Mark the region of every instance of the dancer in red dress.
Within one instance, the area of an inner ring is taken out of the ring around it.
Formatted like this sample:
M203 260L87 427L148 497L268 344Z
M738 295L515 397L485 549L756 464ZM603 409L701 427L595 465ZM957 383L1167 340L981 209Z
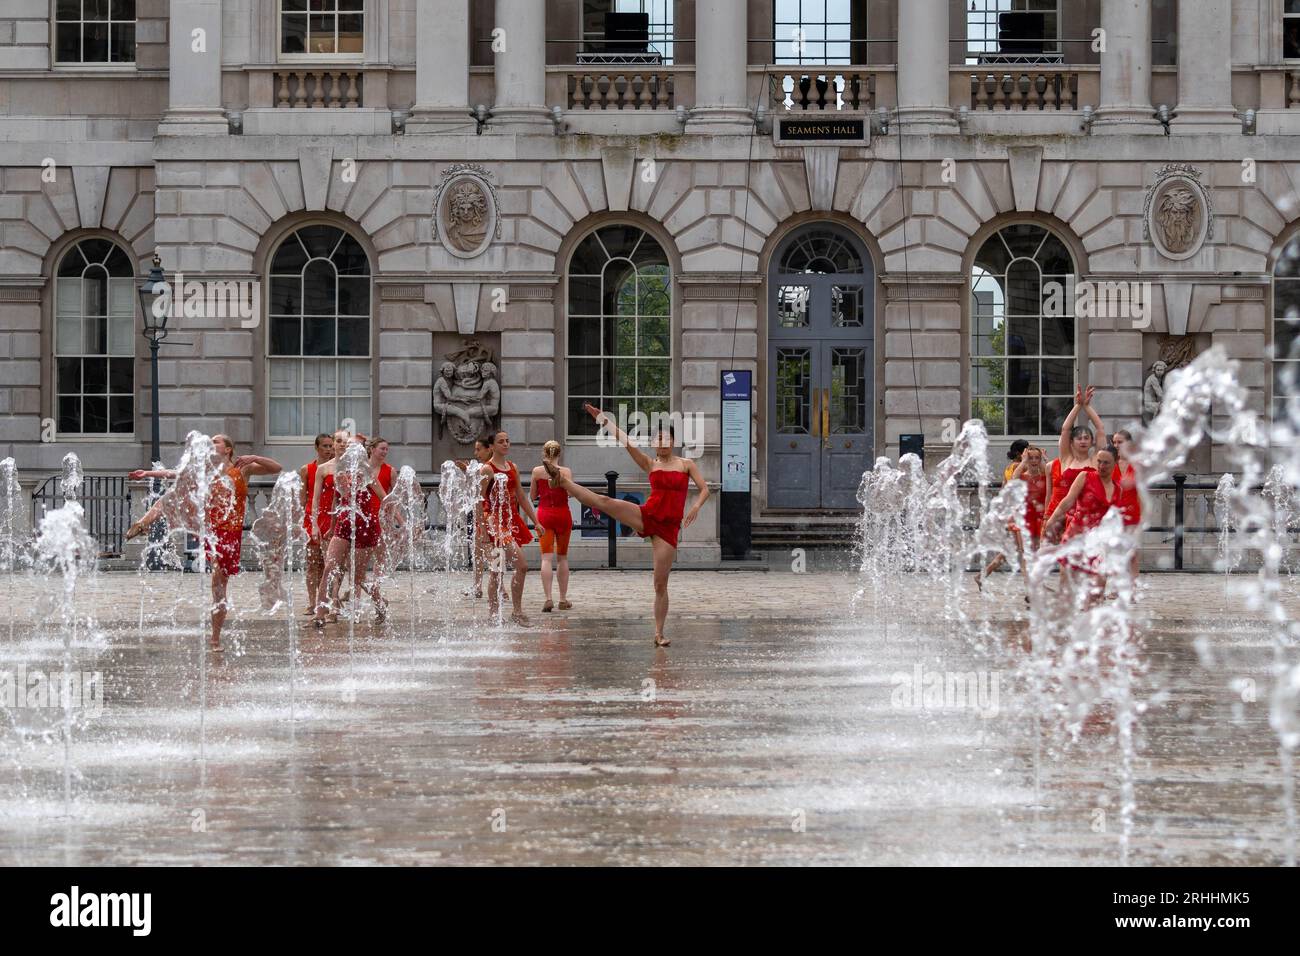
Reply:
M490 557L490 540L487 532L484 500L480 494L476 499L474 507L473 542L472 558L474 577L473 593L475 598L482 598L482 578ZM475 460L485 467L492 456L492 437L479 436L475 439L473 452ZM468 472L468 460L454 460L455 465L463 472Z
M335 487L332 533L327 551L323 585L324 600L317 606L316 625L321 628L332 619L337 621L337 601L345 567L354 569L355 579L350 583L352 595L368 594L374 602L377 624L385 621L387 605L380 594L377 582L367 582L367 574L380 540L379 512L384 498L392 488L395 476L392 468L385 460L390 445L378 436L367 440L362 436L355 437L365 445L368 457L360 475L354 480L336 461L333 476ZM353 480L362 486L355 491L355 513L348 503L353 496ZM355 554L349 563L349 548L355 549Z
M347 446L356 439L349 431L340 429L334 433L332 441L333 457L316 468L313 479L311 495L314 511L309 540L320 547L322 555L322 574L316 590L311 596L311 612L315 617L318 607L327 604L325 565L327 561L329 543L333 535L335 486L334 473ZM327 622L337 621L337 615L327 615Z
M598 494L575 483L551 462L543 462L552 486L561 487L582 504L601 512L609 518L631 527L638 535L651 539L654 562L654 588L655 645L667 646L671 643L663 634L669 604L667 584L676 553L680 531L693 523L710 493L695 461L673 455L675 436L671 426L661 426L655 435L653 459L640 450L606 415L588 403L583 408L622 445L633 459L649 475L651 494L646 503L641 505ZM685 510L686 496L692 480L700 491L689 511Z
M205 505L205 521L210 537L203 542L205 556L211 564L212 607L211 612L211 645L214 650L221 651L221 631L228 612L227 589L229 576L239 574L249 476L278 474L282 469L279 463L267 457L254 455L234 457L234 443L225 434L213 435L214 452L222 473L211 485ZM171 505L170 492L157 501L140 520L131 525L125 537L129 540L144 532ZM131 480L154 478L172 479L177 475L174 470L139 470L128 473Z
M559 610L568 610L573 606L567 599L569 568L567 553L573 525L567 494L562 487L551 487L543 464L532 470L530 497L537 506L537 514L544 528L539 535L541 555L541 575L545 596L542 612L551 612L553 608L551 559L554 554L559 585ZM558 441L550 440L543 447L543 460L558 465L562 475L572 480L572 470L559 465L562 448Z
M1047 476L1043 466L1043 449L1029 445L1021 451L1020 459L1010 473L1008 480L1022 480L1028 484L1025 505L1025 525L1029 533L1029 545L1031 552L1036 552L1040 543L1045 505ZM1028 583L1028 567L1024 559L1025 543L1018 527L1013 524L1008 527L1015 539L1023 569ZM982 587L983 580L1004 562L1004 556L999 552L977 578L977 586Z
M1137 472L1128 455L1129 447L1133 441L1131 433L1126 430L1119 430L1112 437L1112 444L1117 450L1119 457L1116 472L1121 491L1120 498L1120 507L1124 517L1124 523L1127 528L1138 529L1140 546L1140 528L1142 521L1141 497ZM1141 552L1139 546L1135 546L1131 564L1131 573L1135 582L1139 573Z
M1050 516L1069 492L1077 475L1084 471L1095 470L1095 459L1096 452L1094 432L1085 426L1075 426L1080 412L1084 410L1096 429L1096 434L1106 436L1102 420L1092 407L1091 402L1095 389L1091 386L1085 391L1079 386L1076 390L1074 407L1063 423L1059 441L1059 457L1052 464L1047 487L1048 501L1046 512ZM1055 542L1057 532L1056 528L1046 528L1047 541Z
M1121 488L1114 472L1118 453L1112 445L1098 451L1095 457L1096 470L1085 470L1077 474L1069 491L1058 507L1052 512L1044 526L1045 532L1065 521L1065 532L1061 539L1063 543L1096 528L1110 508L1119 508ZM1096 570L1095 559L1073 558L1062 560L1062 571L1067 583L1071 583L1074 572L1081 572L1089 577L1090 598L1100 597L1105 588L1105 580Z
M539 519L531 501L523 491L516 466L506 458L510 447L509 434L504 430L498 430L492 437L492 457L488 460L480 491L487 520L486 524L493 551L489 563L489 612L495 619L499 612L500 576L508 564L514 567L511 588L513 610L511 620L519 626L530 626L522 610L522 597L528 568L522 547L533 539L520 513L521 507L541 532L545 524ZM497 491L495 477L499 474L507 475L504 499Z
M333 436L323 433L316 436L314 446L317 458L301 467L298 472L301 484L304 515L303 525L307 535L306 562L307 592L309 599L306 603L306 616L314 615L314 602L324 570L324 554L319 540L315 539L312 533L316 519L313 495L318 468L334 458Z

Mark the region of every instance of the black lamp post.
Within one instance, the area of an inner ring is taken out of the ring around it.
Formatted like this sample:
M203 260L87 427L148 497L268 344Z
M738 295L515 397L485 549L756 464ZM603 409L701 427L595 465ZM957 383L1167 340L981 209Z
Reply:
M138 289L144 328L143 334L148 339L151 352L151 464L160 460L160 429L158 355L159 344L167 335L166 324L171 304L170 295L165 298L165 309L160 301L166 288L166 280L162 269L160 255L155 251L150 272ZM159 521L151 526L148 564L149 570L160 570L161 564L157 544L166 532ZM151 481L150 503L156 499L161 489L157 478Z

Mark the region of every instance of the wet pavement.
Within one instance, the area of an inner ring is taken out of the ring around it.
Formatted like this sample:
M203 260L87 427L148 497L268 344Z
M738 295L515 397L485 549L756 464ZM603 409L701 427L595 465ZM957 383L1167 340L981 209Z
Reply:
M1042 720L1036 735L1023 688L1009 670L1027 632L1018 580L999 574L982 597L968 587L961 607L989 623L984 647L942 622L942 600L925 580L906 580L882 607L854 606L855 578L840 574L681 571L672 578L671 648L653 648L648 572L575 572L571 611L542 615L536 574L527 581L532 629L490 627L485 604L463 595L464 579L435 574L398 577L387 625L340 623L318 633L298 616L301 665L290 687L288 617L256 611L258 576L236 578L225 654L207 658L206 684L200 684L200 580L194 575L103 574L78 588L78 606L94 606L99 634L78 633L71 669L103 675L102 715L78 722L69 753L72 798L65 816L60 708L14 707L0 715L0 864L406 864L1113 864L1119 860L1119 758L1113 723L1102 714L1077 741ZM1272 651L1268 629L1219 576L1151 575L1144 577L1142 638L1151 706L1138 725L1133 864L1278 864L1284 839L1277 748L1268 720ZM0 599L0 669L60 670L61 630L43 604L54 583L20 579ZM943 707L899 693L915 675L969 673L986 682L977 700ZM1293 614L1300 614L1300 586L1289 586Z

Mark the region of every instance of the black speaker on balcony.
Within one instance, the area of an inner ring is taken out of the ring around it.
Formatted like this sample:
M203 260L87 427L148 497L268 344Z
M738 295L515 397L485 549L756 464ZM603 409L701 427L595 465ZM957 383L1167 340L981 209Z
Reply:
M649 13L618 13L610 12L605 15L605 40L603 52L610 54L644 54L648 52L649 38Z
M1008 56L1025 56L1042 55L1046 49L1045 27L1045 14L1041 12L1006 12L999 14L999 53Z

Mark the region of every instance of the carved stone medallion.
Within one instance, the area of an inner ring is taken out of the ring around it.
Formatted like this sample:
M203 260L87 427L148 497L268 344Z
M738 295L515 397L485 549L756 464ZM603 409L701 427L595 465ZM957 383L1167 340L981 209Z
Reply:
M500 235L500 226L495 188L490 181L487 171L479 164L452 164L442 172L442 180L434 200L434 232L436 240L440 242L456 257L466 259L477 257Z
M1205 241L1213 235L1213 213L1209 194L1200 181L1201 171L1188 164L1171 162L1159 171L1156 182L1147 193L1144 215L1144 237L1150 240L1163 257L1173 260L1188 259L1200 251Z

